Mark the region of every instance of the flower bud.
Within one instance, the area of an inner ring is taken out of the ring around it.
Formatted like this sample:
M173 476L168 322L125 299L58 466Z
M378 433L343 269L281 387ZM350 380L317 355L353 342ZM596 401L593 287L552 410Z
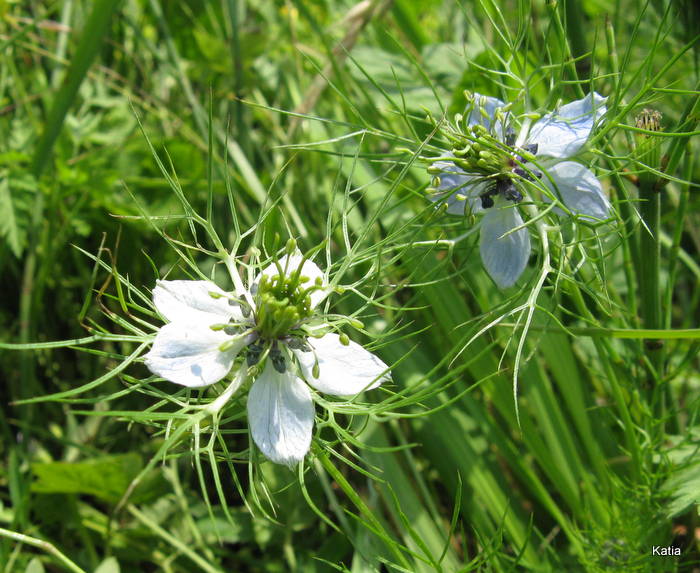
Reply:
M647 166L652 169L657 170L661 169L661 152L660 147L663 139L648 133L636 133L635 157L642 165L640 164L639 185L654 185L659 181L659 176L644 167ZM662 115L659 111L646 108L635 118L635 124L637 128L653 132L657 132L662 131L661 121Z
M638 128L656 132L661 131L661 123L662 115L659 111L647 108L645 108L635 119L636 127Z

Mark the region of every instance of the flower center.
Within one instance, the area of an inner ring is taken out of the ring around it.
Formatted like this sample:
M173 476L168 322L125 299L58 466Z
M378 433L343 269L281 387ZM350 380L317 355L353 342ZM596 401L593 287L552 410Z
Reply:
M494 198L498 196L515 203L522 201L523 195L516 185L518 178L532 181L543 176L538 170L526 169L521 166L537 154L538 144L526 144L522 147L515 147L516 134L511 128L507 132L504 143L493 136L484 125L477 124L468 128L452 151L455 158L453 161L456 166L468 173L483 177L492 182L486 191L480 194L481 206L485 209L493 207L495 203ZM460 148L459 143L464 144Z
M283 271L279 274L269 276L265 275L261 277L256 295L255 328L260 339L269 342L275 341L290 334L299 327L301 323L313 315L310 293L317 289L316 284L304 289L302 283L309 281L308 277L301 276L298 269L287 275Z
M510 163L512 156L509 148L489 133L488 129L482 125L478 124L466 128L466 133L459 138L462 141L456 141L452 151L455 158L454 161L455 165L469 173L481 175L486 177L504 175L510 170Z

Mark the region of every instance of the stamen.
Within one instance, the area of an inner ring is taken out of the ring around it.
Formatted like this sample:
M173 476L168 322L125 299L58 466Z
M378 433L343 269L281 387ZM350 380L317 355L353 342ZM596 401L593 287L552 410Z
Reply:
M306 338L299 337L295 336L290 336L284 339L285 342L290 349L299 350L303 352L309 352L312 350L307 342Z
M532 143L530 144L525 144L521 149L527 153L534 155L537 155L538 149L538 143Z
M246 362L249 367L256 365L259 361L262 354L264 350L264 346L254 343L247 346Z
M274 368L281 374L285 373L286 369L286 360L283 354L276 344L271 348L269 355L272 362Z
M482 209L486 209L490 208L494 206L494 201L491 196L493 193L493 191L487 191L480 195Z
M524 169L520 167L516 167L513 169L513 173L527 180L532 181L536 179L541 179L542 173L535 169L530 169L529 172Z

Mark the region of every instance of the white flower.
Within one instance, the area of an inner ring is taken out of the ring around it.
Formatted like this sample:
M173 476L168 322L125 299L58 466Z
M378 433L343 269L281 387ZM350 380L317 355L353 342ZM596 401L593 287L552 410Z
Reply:
M546 115L529 128L522 131L517 138L507 123L508 113L503 111L507 104L496 98L474 94L475 106L463 120L471 134L468 141L474 142L433 164L431 171L439 174L437 190L429 199L447 204L447 213L463 215L467 212L484 214L480 232L480 253L485 269L500 288L512 287L526 267L531 250L529 234L516 205L523 199L520 185L523 180L539 179L573 213L581 218L596 221L608 218L610 206L595 175L580 163L562 160L576 153L585 145L594 125L606 112L605 99L595 92L581 99L563 106L557 111ZM537 167L527 160L538 155ZM545 169L545 174L540 173L538 168Z
M223 379L232 370L258 364L259 372L250 389L247 404L249 424L253 440L265 456L274 462L291 466L301 461L310 448L314 418L313 397L308 385L321 392L339 396L352 396L364 390L375 388L389 379L387 364L360 346L330 331L318 338L310 336L311 328L304 329L327 292L323 273L314 263L293 254L266 268L254 281L249 293L228 294L209 281L157 281L153 296L155 307L168 322L158 331L151 349L145 357L146 366L154 373L172 382L189 387L205 386ZM328 331L328 325L315 322L314 332ZM245 355L245 363L236 358Z

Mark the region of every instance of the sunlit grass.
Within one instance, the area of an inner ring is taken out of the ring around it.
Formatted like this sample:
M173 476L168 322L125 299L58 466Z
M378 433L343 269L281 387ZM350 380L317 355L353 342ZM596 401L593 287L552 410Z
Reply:
M4 571L557 571L685 571L697 562L698 324L697 142L699 109L696 14L667 2L452 3L434 2L249 3L65 2L3 5L0 137L0 362L5 381L0 510L0 564ZM237 271L248 285L258 268L281 251L288 237L316 258L338 287L324 309L354 319L348 333L391 365L393 382L348 401L317 395L313 450L294 471L266 462L248 435L244 392L227 395L230 379L196 391L152 377L141 360L161 323L150 299L156 278L208 278L231 290ZM523 121L594 91L607 97L608 113L576 160L595 171L613 205L613 219L594 225L546 213L540 226L528 218L534 252L518 286L500 291L479 260L479 216L449 216L427 200L429 160L451 150L441 128L467 105L466 90L507 100ZM644 108L662 113L659 133L635 122ZM681 557L655 557L652 546L680 547Z

